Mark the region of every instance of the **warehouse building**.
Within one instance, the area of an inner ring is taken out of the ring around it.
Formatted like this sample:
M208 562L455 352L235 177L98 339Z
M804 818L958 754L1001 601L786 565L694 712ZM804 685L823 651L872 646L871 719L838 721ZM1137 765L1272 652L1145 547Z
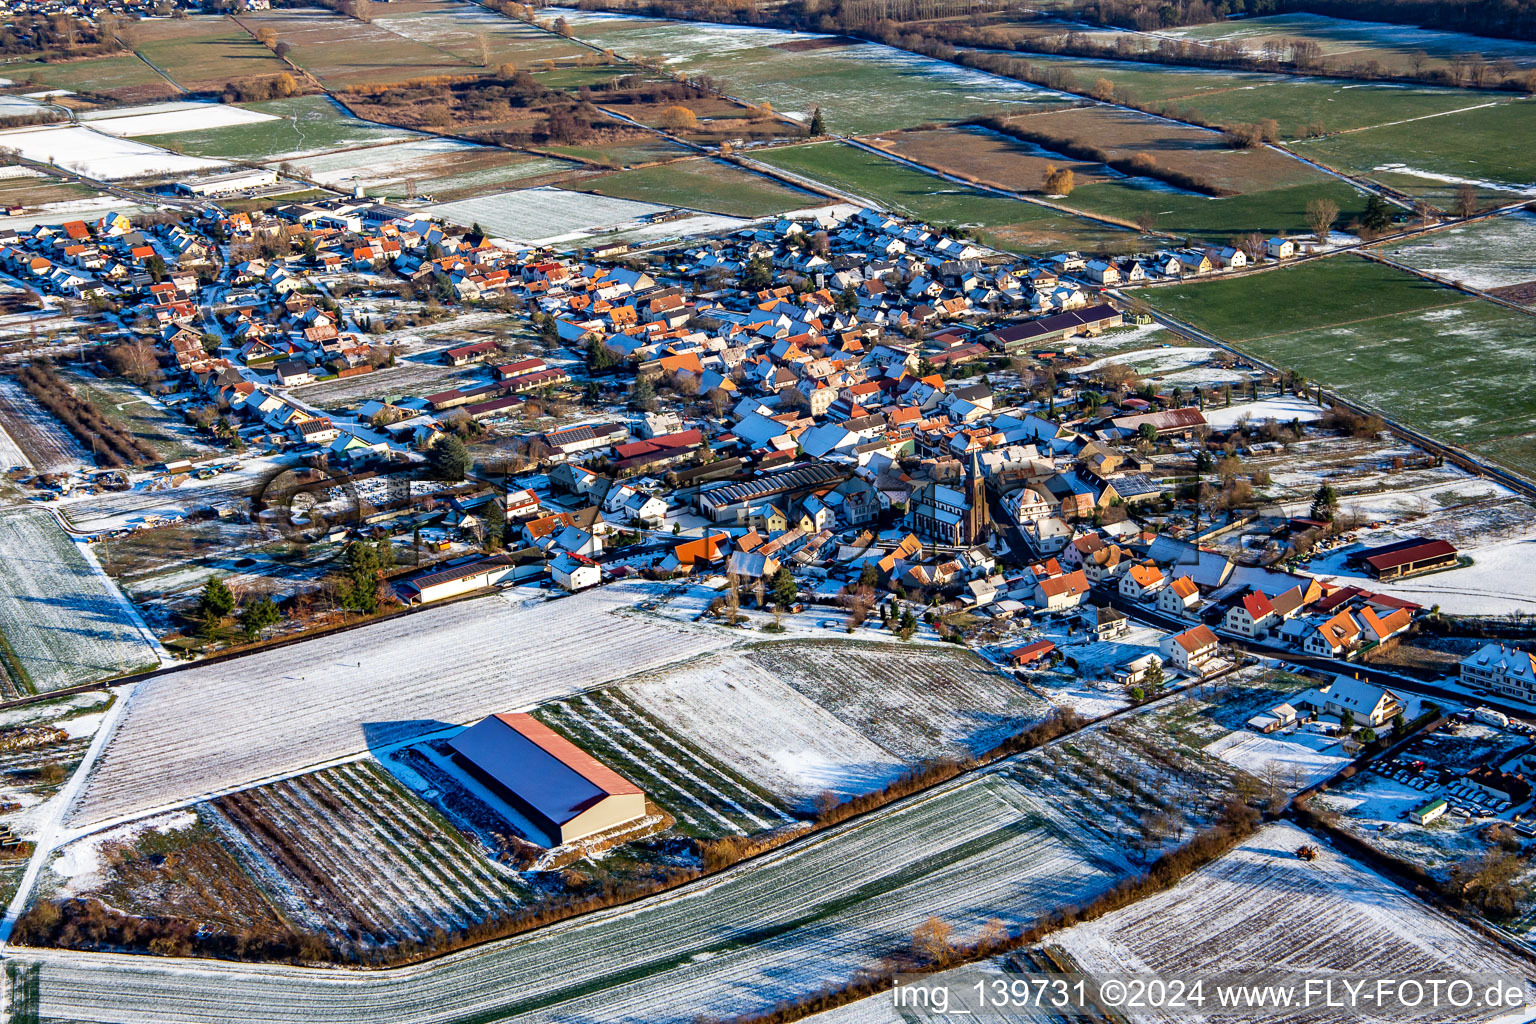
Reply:
M646 814L644 791L527 714L498 714L486 718L448 741L457 764L532 821L554 845L566 844L642 820Z
M199 197L225 196L256 189L270 187L277 183L278 175L275 171L259 169L248 169L181 181L174 186L179 193Z

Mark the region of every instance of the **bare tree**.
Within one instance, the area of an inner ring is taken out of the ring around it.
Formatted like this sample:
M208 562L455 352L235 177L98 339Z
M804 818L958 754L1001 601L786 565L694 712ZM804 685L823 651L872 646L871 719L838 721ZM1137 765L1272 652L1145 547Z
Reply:
M1305 209L1306 220L1319 244L1325 243L1329 232L1339 213L1338 205L1334 201L1323 198L1315 198L1308 202Z

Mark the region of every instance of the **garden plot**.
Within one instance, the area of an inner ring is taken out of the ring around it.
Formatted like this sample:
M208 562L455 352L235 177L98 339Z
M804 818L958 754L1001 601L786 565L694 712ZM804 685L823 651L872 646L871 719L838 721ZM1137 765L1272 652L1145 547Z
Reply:
M691 75L709 74L726 83L731 94L750 102L769 102L775 110L806 121L814 107L821 105L829 130L858 134L1016 110L1022 106L1065 102L1065 97L1045 89L878 44L856 42L843 38L745 26L619 18L594 18L551 7L549 16L562 15L574 24L580 38L628 57L661 57L672 70Z
M66 473L94 464L91 455L67 429L11 376L0 376L0 423L16 446L25 454L32 468L41 473Z
M637 672L702 654L725 643L718 633L623 613L648 592L644 586L620 586L526 607L501 594L398 617L330 637L317 638L215 666L199 666L151 679L138 687L73 811L76 823L88 823L202 797L474 721L487 714L514 711Z
M915 925L939 914L964 938L974 938L993 916L1010 925L1031 921L1048 909L1089 899L1122 876L1113 856L1075 823L1050 824L1031 805L1031 795L1010 779L994 776L956 783L770 854L673 894L605 911L414 967L380 972L322 972L282 966L198 963L12 949L38 967L42 1014L49 1017L160 1023L171 1004L179 1021L290 1022L297 1004L315 1021L435 1024L472 1017L486 1019L694 1022L699 1016L753 1012L846 978L908 940Z
M227 795L199 808L216 821L248 872L267 889L270 898L308 928L325 933L345 951L360 951L430 938L436 929L452 930L499 915L521 903L520 887L493 867L465 839L439 823L425 805L402 791L373 764L366 760Z
M1290 824L1273 824L1169 890L1053 937L1047 947L1069 957L1073 966L1092 973L1161 972L1208 976L1224 972L1297 972L1312 978L1324 972L1383 973L1394 975L1496 973L1527 977L1530 963L1512 953ZM1320 1007L1316 1013L1288 1015L1287 1021L1337 1021L1338 1011ZM1358 1016L1359 1020L1436 1020L1436 1013ZM1202 1018L1215 1022L1250 1020L1252 1013L1205 1013ZM1299 860L1294 851L1303 844L1319 847L1319 858L1310 862ZM1133 1021L1178 1019L1138 1014Z
M76 172L95 179L115 180L186 173L228 166L222 161L179 155L131 140L115 138L82 125L50 125L23 128L0 132L0 147L15 149L22 157Z
M580 696L540 707L537 717L638 785L677 820L686 832L705 837L762 832L794 821L771 800L759 795L749 783L697 748L667 734L639 706L618 690Z
M477 367L451 367L436 361L402 360L393 367L383 368L364 374L302 386L294 391L307 403L332 410L351 406L370 398L396 397L431 394L482 378L484 369Z
M6 669L37 690L46 691L154 666L158 656L124 597L59 526L51 514L34 508L0 511L0 633L4 636Z
M213 102L167 102L136 107L129 107L82 113L79 117L94 130L115 137L124 138L198 131L244 125L275 119L275 115L248 108Z
M792 806L807 810L823 791L843 798L878 789L905 771L908 765L841 721L754 660L733 651L649 677L625 681L617 691L621 699L663 724L679 741L699 747L715 759Z
M614 230L637 227L657 214L668 212L669 207L546 187L520 190L435 205L427 208L430 215L451 224L478 225L490 235L534 245L540 245L571 241Z
M1207 347L1170 347L1165 345L1157 348L1136 349L1105 356L1073 369L1073 374L1084 375L1091 374L1110 365L1127 365L1141 376L1158 377L1171 372L1200 366L1211 360L1220 350Z
M1461 225L1382 248L1383 254L1399 262L1472 288L1490 290L1536 281L1536 213L1522 212Z
M847 725L905 762L914 762L939 756L964 757L985 751L1049 711L1049 706L1005 674L970 653L943 647L874 644L836 640L761 644L747 656Z

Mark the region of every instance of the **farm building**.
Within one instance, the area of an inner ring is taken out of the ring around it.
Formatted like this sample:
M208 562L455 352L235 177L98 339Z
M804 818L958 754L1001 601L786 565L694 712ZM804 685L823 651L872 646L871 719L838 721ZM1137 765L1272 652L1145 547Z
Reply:
M1354 556L1353 560L1374 578L1381 580L1398 579L1422 573L1457 566L1458 550L1447 541L1413 538L1388 545L1367 549Z
M1048 658L1055 650L1055 644L1048 640L1039 640L1016 649L1010 654L1010 662L1014 668L1024 667L1042 659Z
M1011 354L1034 345L1055 343L1080 334L1095 335L1108 328L1119 326L1123 323L1123 316L1119 311L1104 303L1083 309L1067 311L983 334L983 340Z
M448 741L456 760L473 776L529 818L556 845L562 845L640 820L646 813L644 794L641 789L527 714L498 714L486 718Z
M503 553L439 569L396 583L396 590L407 604L424 604L531 577L543 571L543 556L537 551Z

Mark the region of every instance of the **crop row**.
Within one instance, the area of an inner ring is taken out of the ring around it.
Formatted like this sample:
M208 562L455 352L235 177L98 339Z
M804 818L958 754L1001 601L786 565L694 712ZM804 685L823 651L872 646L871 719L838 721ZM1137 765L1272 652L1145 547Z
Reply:
M724 642L719 636L693 628L613 612L624 600L623 588L606 588L545 604L519 608L500 595L394 618L349 632L272 650L218 666L201 666L149 680L134 693L122 721L74 811L74 822L84 823L219 791L362 751L387 746L486 715L569 695L622 675L696 655Z

